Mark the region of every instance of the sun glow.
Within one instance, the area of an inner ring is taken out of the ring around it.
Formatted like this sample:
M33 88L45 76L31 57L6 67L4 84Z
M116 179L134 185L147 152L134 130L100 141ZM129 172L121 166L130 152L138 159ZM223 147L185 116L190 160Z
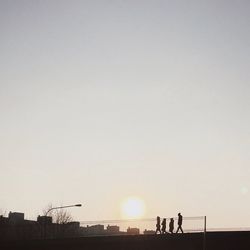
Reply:
M123 219L138 219L144 216L145 212L145 205L144 201L139 198L135 197L128 197L128 198L124 200L121 204L121 214Z

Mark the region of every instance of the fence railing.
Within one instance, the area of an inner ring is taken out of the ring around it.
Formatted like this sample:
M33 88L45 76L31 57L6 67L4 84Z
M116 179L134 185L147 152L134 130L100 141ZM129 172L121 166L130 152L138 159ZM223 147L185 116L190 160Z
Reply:
M130 233L134 234L136 232L138 235L138 230L130 230L133 229L139 229L139 234L151 234L155 233L156 227L156 218L144 218L142 219L138 219L116 220L110 220L88 221L80 221L80 225L87 230L85 231L94 232L96 228L99 234L102 229L103 234L107 234L116 232L118 234L119 231L122 234L126 233ZM195 232L204 232L206 228L205 216L196 216L192 217L183 217L183 222L182 227L185 233ZM177 229L178 225L177 226L178 218L174 216L174 231ZM166 218L166 231L168 232L169 227L169 223L171 218Z

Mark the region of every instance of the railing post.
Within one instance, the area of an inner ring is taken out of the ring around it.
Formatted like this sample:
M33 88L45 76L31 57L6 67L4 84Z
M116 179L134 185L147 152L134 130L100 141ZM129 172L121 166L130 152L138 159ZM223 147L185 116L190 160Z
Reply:
M207 228L206 221L206 216L204 216L204 230L203 243L203 250L206 250L206 232Z

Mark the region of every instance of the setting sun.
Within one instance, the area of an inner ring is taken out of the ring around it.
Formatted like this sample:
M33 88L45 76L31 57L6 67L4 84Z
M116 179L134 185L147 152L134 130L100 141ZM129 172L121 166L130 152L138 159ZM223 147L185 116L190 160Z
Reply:
M121 214L124 219L135 219L143 217L145 213L145 204L143 200L139 198L135 197L128 197L128 198L124 200L121 204Z

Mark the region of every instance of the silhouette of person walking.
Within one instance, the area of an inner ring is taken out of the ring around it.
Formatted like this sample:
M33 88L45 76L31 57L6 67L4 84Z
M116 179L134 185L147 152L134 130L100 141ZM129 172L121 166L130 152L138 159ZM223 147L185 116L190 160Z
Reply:
M181 214L182 213L178 213L178 227L176 232L177 234L180 229L182 233L184 233L182 228L182 224L183 218Z
M161 230L160 226L161 226L160 218L161 217L157 216L156 230L155 234L157 234L159 232L161 235Z
M161 224L162 226L161 232L162 234L166 234L167 233L166 230L166 218L164 218Z
M175 219L171 218L169 224L169 231L172 235L173 234L174 228L174 220Z

